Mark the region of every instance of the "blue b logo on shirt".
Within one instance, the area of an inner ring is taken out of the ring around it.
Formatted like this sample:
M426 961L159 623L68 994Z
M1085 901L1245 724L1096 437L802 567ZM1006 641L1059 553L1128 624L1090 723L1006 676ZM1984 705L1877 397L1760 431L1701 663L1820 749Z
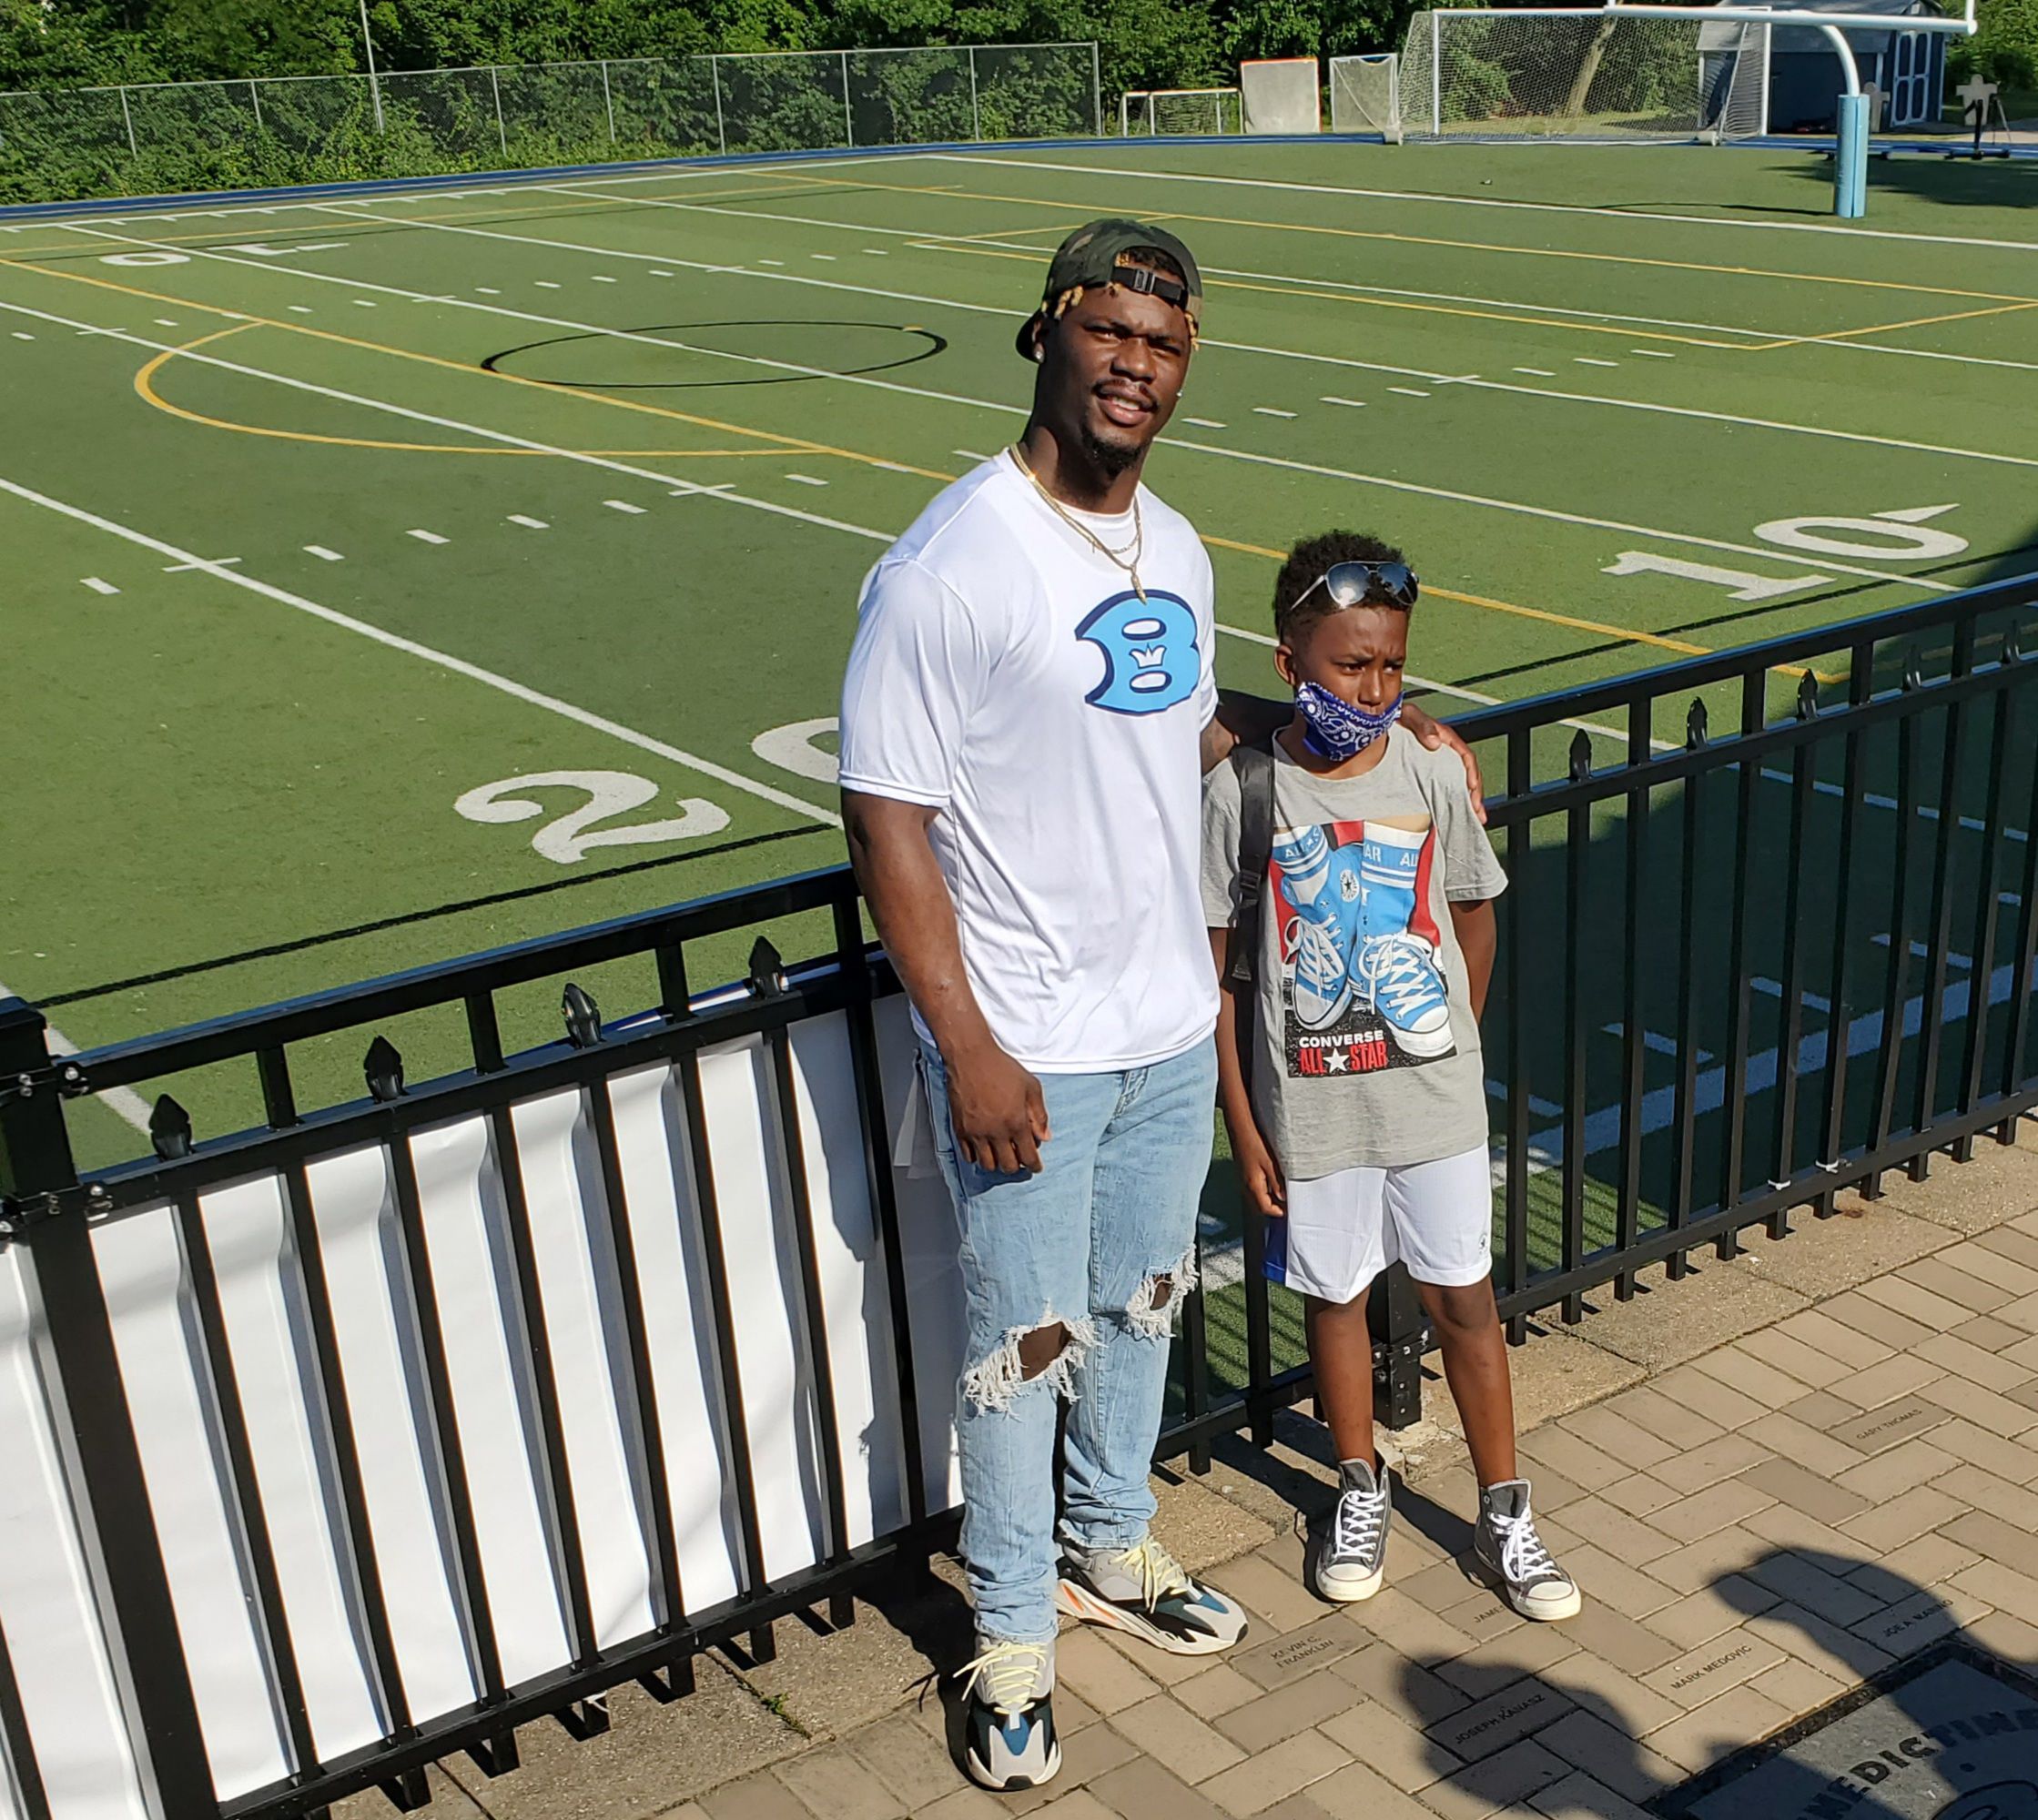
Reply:
M1173 594L1154 591L1142 599L1131 592L1113 596L1096 608L1078 627L1077 637L1096 646L1105 657L1105 675L1085 698L1088 703L1114 713L1142 714L1161 712L1191 697L1199 684L1201 666L1195 617L1187 603Z

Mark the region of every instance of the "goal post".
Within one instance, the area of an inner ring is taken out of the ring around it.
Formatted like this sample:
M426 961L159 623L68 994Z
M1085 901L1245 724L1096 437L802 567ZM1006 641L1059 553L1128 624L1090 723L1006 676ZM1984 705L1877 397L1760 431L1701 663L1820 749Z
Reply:
M1239 87L1222 87L1126 91L1120 97L1120 136L1226 136L1243 131L1243 102Z
M1329 62L1329 88L1333 134L1378 134L1390 142L1399 143L1403 129L1399 54L1388 53L1334 56Z
M1249 134L1269 135L1318 134L1322 129L1321 71L1316 58L1303 57L1245 61L1240 65L1240 86L1242 98L1244 131Z

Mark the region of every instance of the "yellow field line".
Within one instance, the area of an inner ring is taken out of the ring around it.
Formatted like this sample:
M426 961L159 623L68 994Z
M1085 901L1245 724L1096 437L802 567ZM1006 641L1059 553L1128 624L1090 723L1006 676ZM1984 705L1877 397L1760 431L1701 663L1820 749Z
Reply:
M23 261L0 258L0 267L104 288L158 303L170 303L370 351L614 407L777 444L786 450L836 457L875 467L905 471L944 482L955 477L941 471L888 460L808 439L796 438L579 387L553 384L407 349L370 341L312 327L139 288L93 275L53 269Z
M1651 645L1688 655L1711 654L1713 648L1647 632L1616 627L1606 623L1450 590L1425 582L1423 593L1491 611L1629 642ZM1204 536L1206 544L1285 562L1287 552L1264 546L1215 536Z
M147 403L168 415L211 429L259 437L321 445L401 452L420 452L495 457L550 457L553 451L545 449L425 443L352 437L236 422L215 418L172 402L162 396L154 384L157 373L170 362L208 344L264 324L249 321L230 326L157 354L137 371L133 386ZM611 458L749 459L782 456L789 451L775 449L612 449L575 450L569 453Z
M2038 303L2038 298L1904 282L1536 247L1481 242L1331 226L1181 212L1168 217L1173 220L1478 251L1754 278L2011 303ZM955 189L949 193L965 199L1064 210L1073 206L1067 197L1048 198ZM817 184L826 181L837 188L887 191L908 187L867 180L806 178L789 171L784 175L795 181Z
M912 473L946 483L958 477L941 471L893 461L843 448L812 442L573 387L560 387L424 353L144 289L91 275L57 271L10 259L0 259L0 268L11 268L108 289L156 302L167 302L235 318L235 329L260 325L371 351L617 406L782 443L811 453L834 455L857 463ZM1433 586L1426 592L1460 603L1624 642L1650 645L1687 654L1711 654L1712 648L1660 635ZM1284 561L1287 553L1270 547L1205 534L1205 544ZM161 353L142 370L150 375L169 359L200 343ZM255 430L258 434L288 435L291 432ZM163 407L180 416L188 414L163 402ZM220 424L220 428L248 430L248 426Z
M1786 339L1745 347L1742 351L1759 352L1811 343L1836 342L1865 335L1887 333L1921 327L2018 312L2038 308L2038 301L1999 305L1949 314L1932 316L1898 322Z

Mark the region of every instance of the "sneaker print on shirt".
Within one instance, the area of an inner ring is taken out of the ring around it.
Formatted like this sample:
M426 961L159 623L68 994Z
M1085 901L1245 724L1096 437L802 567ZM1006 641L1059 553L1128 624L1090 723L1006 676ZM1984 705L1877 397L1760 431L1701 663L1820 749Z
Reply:
M1435 834L1426 816L1308 825L1277 832L1270 854L1269 884L1279 930L1285 1064L1291 1079L1359 1075L1436 1061L1456 1053L1442 965L1442 937L1428 906Z

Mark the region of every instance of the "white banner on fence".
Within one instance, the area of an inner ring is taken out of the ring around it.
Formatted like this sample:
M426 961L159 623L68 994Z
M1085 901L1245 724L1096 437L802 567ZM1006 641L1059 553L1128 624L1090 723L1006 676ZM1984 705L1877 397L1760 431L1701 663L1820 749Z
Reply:
M312 1158L305 1173L342 1382L322 1386L283 1177L265 1172L201 1196L197 1220L218 1286L221 1323L246 1423L259 1510L238 1507L177 1212L167 1205L136 1209L96 1228L94 1243L207 1750L222 1800L275 1784L292 1765L259 1619L243 1519L267 1532L314 1744L321 1760L371 1744L387 1731L350 1554L328 1399L344 1400L403 1703L418 1723L469 1704L482 1684L462 1610L447 1473L437 1436L390 1153L379 1145ZM497 1126L476 1115L415 1130L408 1149L483 1586L503 1678L512 1687L569 1665L569 1602L550 1539L542 1430L521 1317L504 1167L520 1172L594 1642L613 1647L654 1629L654 1557L617 1259L591 1109L600 1094L612 1112L625 1233L636 1268L684 1604L698 1613L735 1596L742 1550L704 1232L677 1072L659 1062L516 1104ZM91 1574L34 1290L31 1245L0 1252L0 1615L55 1820L138 1820L147 1812ZM825 1547L826 1504L790 1178L769 1046L754 1037L702 1053L701 1092L766 1577L776 1580L815 1563ZM887 1268L868 1184L846 1019L831 1015L794 1026L789 1046L851 1546L897 1530L908 1515ZM953 1215L939 1180L895 1170L929 1509L956 1502L952 1412L962 1333ZM901 1000L877 1006L883 1091L896 1118L912 1086L912 1037Z

